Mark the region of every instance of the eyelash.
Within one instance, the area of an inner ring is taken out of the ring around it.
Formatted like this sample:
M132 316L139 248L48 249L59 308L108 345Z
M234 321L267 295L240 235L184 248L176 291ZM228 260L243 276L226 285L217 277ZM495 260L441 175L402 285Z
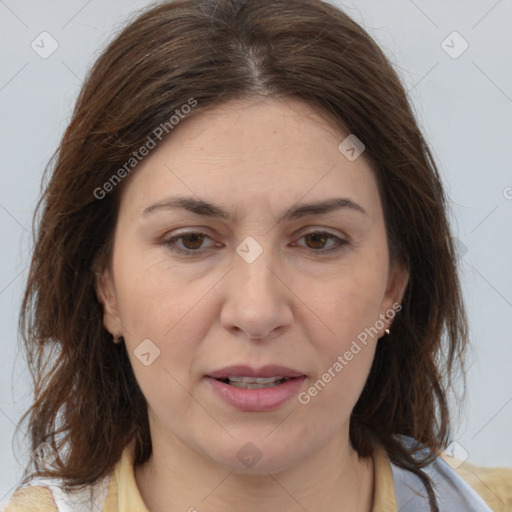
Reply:
M194 235L201 235L208 238L211 238L204 233L193 231L184 232L176 236L163 240L162 244L167 247L172 251L190 257L203 254L206 250L201 250L181 249L176 244L177 241ZM314 249L306 248L306 251L310 252L316 255L336 253L341 250L346 246L349 245L349 241L340 238L330 233L322 231L312 231L302 235L301 239L307 236L316 235L325 235L330 239L334 240L335 244L332 248L324 250L325 249Z

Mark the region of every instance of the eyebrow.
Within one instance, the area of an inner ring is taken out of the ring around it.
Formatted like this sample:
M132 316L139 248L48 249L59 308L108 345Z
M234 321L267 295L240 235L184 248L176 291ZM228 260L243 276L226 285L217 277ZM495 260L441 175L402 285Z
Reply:
M195 214L214 218L218 218L233 221L235 217L220 206L201 200L192 197L176 196L155 203L144 209L142 213L146 215L157 210L162 209L182 208ZM364 208L355 202L348 198L333 198L326 200L296 205L291 207L283 213L278 222L286 220L293 220L314 215L325 214L342 209L347 209L368 215Z

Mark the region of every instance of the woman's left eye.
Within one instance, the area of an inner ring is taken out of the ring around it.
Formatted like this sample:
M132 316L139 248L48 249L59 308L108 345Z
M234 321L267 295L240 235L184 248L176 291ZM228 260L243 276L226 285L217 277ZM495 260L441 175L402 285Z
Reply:
M204 253L207 249L201 249L204 239L210 239L209 235L199 232L185 232L170 238L164 239L162 243L176 253L192 256ZM313 243L313 247L306 247L307 250L314 253L329 253L339 250L349 242L330 233L321 231L314 231L301 236L299 240L304 239L309 240L310 243ZM329 239L333 241L329 249L325 249L325 244ZM181 241L182 247L177 243Z
M312 248L308 247L306 248L316 253L320 252L325 253L336 251L340 249L349 243L348 241L340 238L330 233L321 231L316 231L304 234L300 239L304 238L314 242L312 243L318 246ZM333 242L330 248L324 250L323 248L327 240L331 239ZM318 247L319 243L322 247Z

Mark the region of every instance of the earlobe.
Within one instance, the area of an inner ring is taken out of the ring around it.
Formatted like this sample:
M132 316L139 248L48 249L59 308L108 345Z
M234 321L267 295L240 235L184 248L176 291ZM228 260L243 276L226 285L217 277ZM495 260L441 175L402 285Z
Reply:
M100 272L96 272L96 276L95 289L98 300L103 305L103 322L106 329L108 331L113 335L115 341L118 337L122 336L121 324L119 315L116 295L113 280L110 272L107 268Z

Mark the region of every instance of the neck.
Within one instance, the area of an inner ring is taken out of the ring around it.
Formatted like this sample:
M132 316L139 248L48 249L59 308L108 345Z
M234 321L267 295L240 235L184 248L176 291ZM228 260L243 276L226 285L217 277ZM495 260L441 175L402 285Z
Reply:
M259 512L267 510L281 510L287 512L302 512L307 509L319 512L330 512L334 510L346 512L370 512L373 506L374 484L374 471L372 457L361 459L348 442L344 445L342 435L336 436L319 450L292 466L278 472L265 472L258 474L242 473L220 466L210 459L184 445L175 436L159 437L153 443L153 452L147 463L135 469L135 478L140 492L149 512L201 511L208 512L234 512L243 508L244 512Z

